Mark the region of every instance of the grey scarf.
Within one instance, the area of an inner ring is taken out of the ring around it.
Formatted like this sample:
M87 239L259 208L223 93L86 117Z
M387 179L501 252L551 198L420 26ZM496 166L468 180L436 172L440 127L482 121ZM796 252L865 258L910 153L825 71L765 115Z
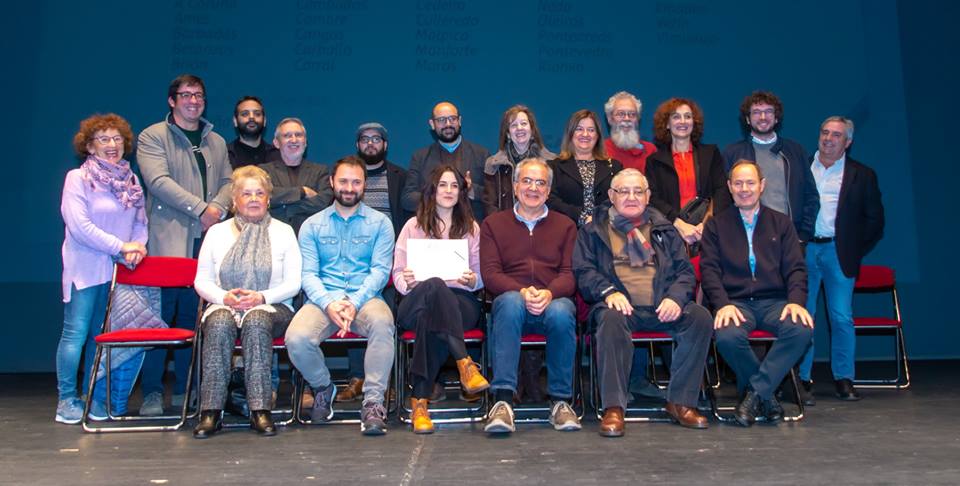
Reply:
M240 232L235 242L225 256L220 269L220 279L221 287L227 290L238 288L247 290L262 291L268 288L272 271L272 251L268 230L271 220L270 214L266 214L259 222L247 222L239 215L234 218L234 224Z

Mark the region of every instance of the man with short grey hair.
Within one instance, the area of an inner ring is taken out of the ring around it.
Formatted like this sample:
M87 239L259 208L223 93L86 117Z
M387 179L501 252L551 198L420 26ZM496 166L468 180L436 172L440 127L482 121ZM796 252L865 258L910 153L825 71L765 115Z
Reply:
M625 91L620 91L609 98L604 107L610 135L604 142L605 149L610 157L621 162L624 168L634 168L644 174L647 157L657 151L656 146L650 142L640 139L639 127L642 104L640 100L630 93Z
M302 121L298 118L284 118L276 127L273 144L280 152L281 160L267 163L261 166L271 178L274 188L270 203L270 212L271 216L292 226L296 234L307 218L329 206L333 195L329 182L330 175L327 166L304 160L307 144L307 133Z

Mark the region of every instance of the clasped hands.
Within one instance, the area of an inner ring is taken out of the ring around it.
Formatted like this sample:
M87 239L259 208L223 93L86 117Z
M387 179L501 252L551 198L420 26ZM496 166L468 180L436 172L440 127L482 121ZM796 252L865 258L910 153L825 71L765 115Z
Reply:
M123 259L124 264L131 269L141 262L143 258L147 255L147 249L143 244L135 241L131 241L123 244L120 250L120 254Z
M337 337L345 337L349 331L351 325L357 314L357 310L353 303L346 299L342 299L331 302L326 308L325 312L330 320L340 328L336 333Z
M225 305L235 310L246 311L252 308L265 303L264 295L257 291L237 288L228 291L224 297L223 301Z

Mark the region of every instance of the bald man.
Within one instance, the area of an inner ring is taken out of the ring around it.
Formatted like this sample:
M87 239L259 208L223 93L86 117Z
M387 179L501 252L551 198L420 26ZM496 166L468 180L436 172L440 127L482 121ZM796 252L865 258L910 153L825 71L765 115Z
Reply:
M459 169L466 179L469 198L472 204L474 215L480 221L484 216L484 207L481 200L483 191L484 175L483 170L485 161L490 155L487 149L464 139L461 134L462 119L456 106L448 102L440 102L434 108L428 121L435 138L434 143L415 152L411 159L405 185L401 197L401 203L404 210L409 213L415 213L421 197L421 190L434 168L442 164L449 164Z

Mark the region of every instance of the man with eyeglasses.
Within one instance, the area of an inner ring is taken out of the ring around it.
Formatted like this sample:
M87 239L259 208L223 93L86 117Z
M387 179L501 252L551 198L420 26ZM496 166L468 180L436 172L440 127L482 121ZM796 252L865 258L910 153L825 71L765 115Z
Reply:
M228 144L228 155L232 169L248 165L261 165L266 163L280 160L280 154L276 147L269 143L263 143L262 135L266 125L266 115L262 102L257 96L244 96L236 103L233 118L233 123L238 135L236 139Z
M713 333L710 312L693 301L696 278L683 241L673 224L654 208L648 205L650 194L648 182L639 169L623 169L613 177L609 191L610 203L596 207L592 222L580 228L573 257L573 266L581 296L591 306L590 321L595 327L599 384L603 414L599 434L606 437L621 437L624 433L624 410L629 400L628 381L633 363L634 348L630 335L635 331L661 331L669 333L677 343L671 364L666 411L675 422L685 427L699 429L707 428L709 422L696 409L708 350Z
M610 135L604 142L607 153L610 157L621 162L625 168L634 168L644 174L647 157L657 151L656 146L648 141L640 140L639 127L642 105L641 101L629 92L620 91L609 98L605 104L604 109L609 126Z
M202 116L205 108L205 87L201 78L190 74L182 74L169 84L167 101L170 111L164 120L145 129L138 137L137 160L148 196L149 254L160 256L197 257L202 236L208 228L225 217L231 205L231 171L224 139L213 131L213 125ZM163 411L163 378L167 349L147 351L141 377L144 401L139 414L147 416L161 415ZM193 289L177 289L162 290L162 317L164 321L182 328L194 329L199 298ZM173 408L182 406L191 349L185 348L174 351L176 377L172 403Z
M546 202L553 179L553 172L543 159L524 159L518 164L513 176L515 202L513 211L500 211L489 216L482 223L480 250L481 271L486 289L494 296L490 334L494 376L490 388L496 402L490 411L484 431L494 434L515 432L512 399L517 387L517 376L522 334L533 333L545 335L548 378L548 391L551 401L550 421L556 430L572 431L581 429L579 418L572 407L576 341L576 309L572 299L575 287L571 264L576 235L576 225L567 216L547 209Z
M433 169L442 164L449 164L460 170L465 176L468 194L475 217L479 222L484 216L484 207L482 200L484 177L484 164L490 154L486 148L464 139L461 134L461 125L462 119L456 106L449 102L441 102L434 107L428 123L436 138L434 143L415 152L411 158L406 183L401 197L404 211L415 213L420 200L422 188L427 182Z

